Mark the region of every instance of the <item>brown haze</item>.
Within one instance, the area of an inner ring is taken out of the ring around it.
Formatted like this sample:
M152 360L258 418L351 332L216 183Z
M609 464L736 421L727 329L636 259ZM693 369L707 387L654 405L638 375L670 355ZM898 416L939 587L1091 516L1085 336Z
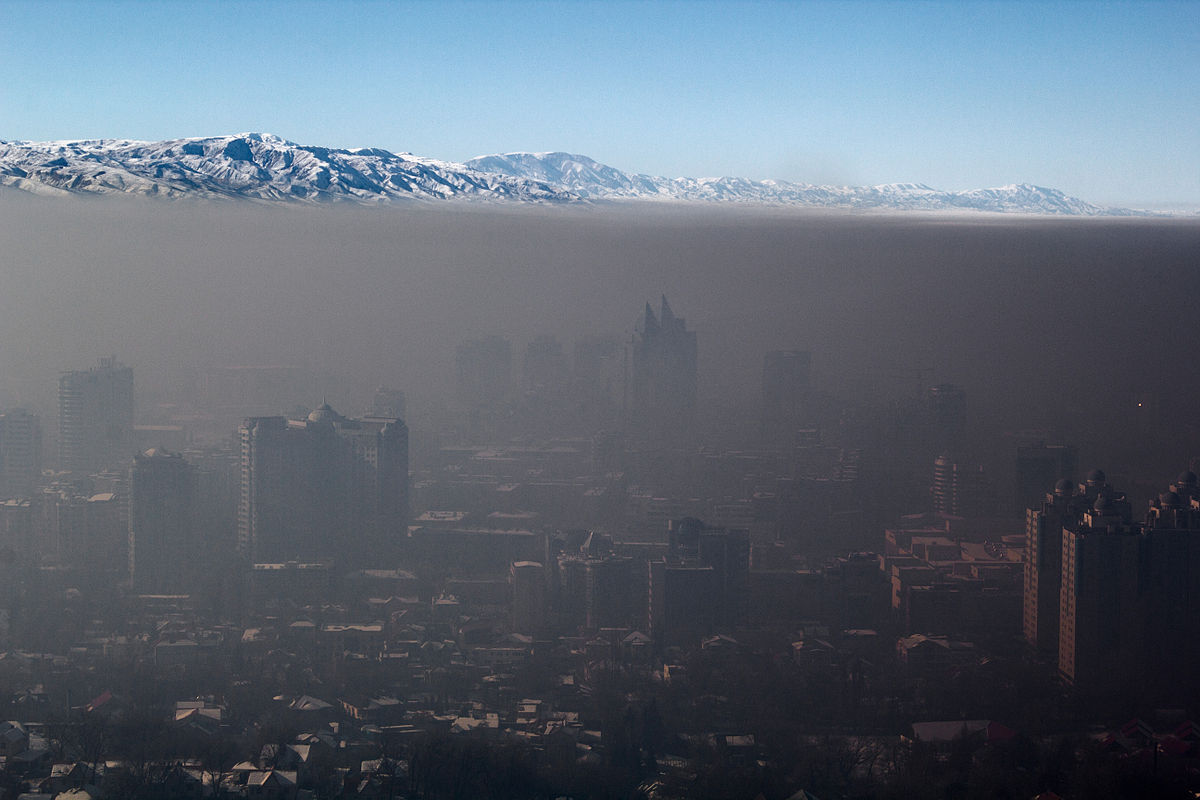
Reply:
M1151 397L1185 431L1159 461L1171 467L1197 451L1191 399L1200 387L1194 365L1200 226L1196 221L924 216L638 206L563 209L429 206L328 208L32 198L0 195L0 250L3 266L0 317L0 402L28 404L51 416L56 373L114 353L136 370L140 398L169 398L206 365L298 364L341 375L328 395L356 413L372 387L386 382L408 391L416 415L450 386L454 348L461 339L495 332L513 339L516 352L537 333L555 334L567 344L588 333L630 334L644 302L664 293L700 336L701 399L720 406L754 408L763 352L787 347L812 350L817 383L833 391L885 396L912 392L918 378L965 385L973 418L997 431L1041 426L1085 438L1102 458L1104 437L1121 432L1134 398Z

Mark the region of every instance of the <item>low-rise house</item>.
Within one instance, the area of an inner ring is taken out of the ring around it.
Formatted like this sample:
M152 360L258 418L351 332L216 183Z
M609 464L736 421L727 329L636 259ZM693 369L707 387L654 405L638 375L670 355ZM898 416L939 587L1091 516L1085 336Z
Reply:
M29 734L23 725L18 721L8 721L0 722L0 756L7 758L24 752L29 749Z

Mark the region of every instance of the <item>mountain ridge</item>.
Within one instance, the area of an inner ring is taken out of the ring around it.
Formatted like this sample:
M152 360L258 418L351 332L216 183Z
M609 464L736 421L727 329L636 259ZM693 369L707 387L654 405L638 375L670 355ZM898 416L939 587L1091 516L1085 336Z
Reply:
M372 148L347 149L302 145L265 132L151 141L127 139L88 139L45 142L0 141L0 186L38 194L96 195L129 194L168 198L243 199L261 202L386 204L396 202L441 200L565 204L643 201L911 211L972 211L1081 216L1132 215L1140 212L1102 207L1048 188L1023 184L955 192L942 191L921 183L898 183L859 187L833 186L733 177L705 178L670 178L625 172L585 156L556 151L537 153L521 152L481 156L459 163Z
M149 141L122 139L67 140L51 142L0 142L0 185L42 194L134 194L172 198L188 196L266 201L374 203L409 200L464 199L517 200L528 202L563 202L577 199L550 186L513 177L482 173L461 165L373 148L347 149L300 145L270 134L248 133L225 136Z
M540 153L520 152L482 156L463 162L468 166L514 176L533 177L566 187L586 199L603 200L636 199L670 199L688 201L760 203L766 205L795 205L812 207L911 210L961 210L1089 216L1137 214L1131 210L1107 208L1069 196L1059 190L1026 183L954 192L935 189L923 183L896 183L859 187L818 185L775 180L758 181L733 177L701 178L675 178L625 173L584 156L557 151Z

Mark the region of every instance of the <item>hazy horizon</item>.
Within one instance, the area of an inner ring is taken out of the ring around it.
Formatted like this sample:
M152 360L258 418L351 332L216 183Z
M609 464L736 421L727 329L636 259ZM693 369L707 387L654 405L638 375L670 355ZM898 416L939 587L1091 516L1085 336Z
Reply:
M385 383L407 391L417 411L450 391L455 347L465 339L496 333L512 340L517 369L525 342L542 333L557 336L568 350L582 334L613 334L628 342L644 304L664 294L700 337L700 400L710 408L757 403L763 354L774 349L810 349L818 388L878 399L903 396L919 381L962 384L974 416L998 430L1083 425L1113 425L1136 394L1159 398L1165 409L1200 387L1183 362L1199 296L1190 277L1200 245L1200 222L1192 220L1062 219L649 206L574 209L441 205L297 208L239 203L162 203L124 198L50 199L0 194L0 235L9 266L4 294L0 400L52 412L57 371L90 367L98 356L113 354L135 368L139 397L171 399L206 366L290 364L340 377L328 393L343 403L365 403L368 389Z

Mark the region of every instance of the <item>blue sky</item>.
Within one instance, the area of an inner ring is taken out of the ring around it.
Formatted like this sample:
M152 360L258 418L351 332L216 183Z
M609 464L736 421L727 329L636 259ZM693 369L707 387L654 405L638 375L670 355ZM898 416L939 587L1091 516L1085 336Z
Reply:
M305 144L382 147L453 160L512 150L564 150L583 153L624 170L676 176L730 175L842 184L920 182L951 190L1027 182L1051 186L1096 203L1200 209L1200 2L788 3L750 2L375 3L361 2L3 2L0 9L0 139L132 138L153 139L265 130Z

